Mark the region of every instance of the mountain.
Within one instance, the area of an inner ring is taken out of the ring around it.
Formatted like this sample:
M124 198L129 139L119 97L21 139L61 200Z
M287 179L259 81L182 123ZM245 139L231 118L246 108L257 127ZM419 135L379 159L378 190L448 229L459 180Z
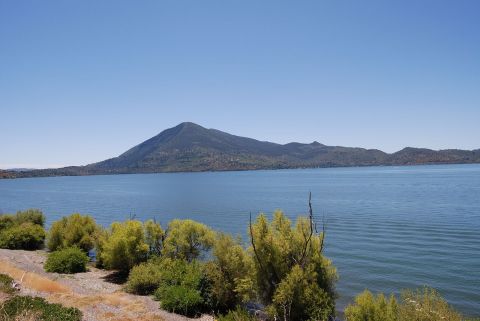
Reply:
M134 173L153 173L160 172L245 170L324 167L353 166L393 165L471 163L480 163L480 150L435 150L408 147L391 154L375 149L354 148L335 146L327 146L317 142L306 144L299 143L277 144L233 135L214 129L207 129L194 123L184 122L175 127L168 129L136 146L117 157L84 166L74 166L56 169L49 169L18 172L3 172L4 176L24 177Z

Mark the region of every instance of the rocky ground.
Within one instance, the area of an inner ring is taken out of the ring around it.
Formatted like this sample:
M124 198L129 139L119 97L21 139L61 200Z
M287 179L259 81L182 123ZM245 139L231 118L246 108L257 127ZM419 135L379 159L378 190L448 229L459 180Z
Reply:
M42 251L36 251L8 250L0 249L0 272L11 276L19 285L19 294L43 297L50 302L79 308L83 313L85 321L106 320L143 320L186 321L191 319L159 309L159 303L150 297L128 294L122 290L122 285L114 283L111 272L89 267L89 272L70 275L47 273L43 270L43 264L46 258L46 253ZM214 321L211 316L205 315L195 320L202 321Z

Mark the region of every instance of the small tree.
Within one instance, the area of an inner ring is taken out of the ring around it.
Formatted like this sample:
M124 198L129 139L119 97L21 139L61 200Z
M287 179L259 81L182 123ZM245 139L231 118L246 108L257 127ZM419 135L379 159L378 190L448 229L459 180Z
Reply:
M190 220L174 220L169 223L164 244L163 253L165 255L172 258L184 259L188 261L198 258L204 253L208 251L213 246L215 239L215 233L204 224Z
M222 312L234 308L242 303L246 302L254 297L254 264L252 259L240 244L240 240L235 240L229 235L221 233L217 235L213 249L213 261L207 263L206 273L211 281L212 306L218 311Z
M127 272L134 266L146 260L148 256L149 246L146 242L143 226L141 221L129 220L123 223L117 222L113 222L109 230L108 230L102 235L101 246L98 250L101 261L106 268L111 269L115 269L123 272Z
M272 222L268 221L265 215L260 215L254 224L250 223L251 246L250 250L254 259L257 284L259 297L267 307L268 311L272 317L276 316L283 320L326 320L335 315L335 295L334 284L337 278L336 270L328 259L323 256L324 228L322 233L317 233L310 200L309 203L309 217L299 217L293 228L291 222L281 211L275 211Z
M165 233L160 224L153 220L149 220L144 223L146 242L149 247L149 256L160 256L162 252L163 248L163 244L165 239Z
M87 215L85 216L78 213L75 213L67 217L65 217L53 223L49 231L47 241L47 247L52 251L75 246L81 249L85 252L87 252L94 248L95 244L95 236L99 229L95 221L92 217Z

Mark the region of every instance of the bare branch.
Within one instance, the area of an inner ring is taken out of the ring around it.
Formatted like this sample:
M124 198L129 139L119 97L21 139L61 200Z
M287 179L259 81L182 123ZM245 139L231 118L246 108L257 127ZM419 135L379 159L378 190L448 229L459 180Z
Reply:
M308 236L308 239L306 239L304 246L303 252L300 261L302 268L304 264L305 263L304 260L305 259L307 250L312 238L314 229L313 212L311 201L311 191L309 194L309 203L308 201L309 207L309 218L310 232Z

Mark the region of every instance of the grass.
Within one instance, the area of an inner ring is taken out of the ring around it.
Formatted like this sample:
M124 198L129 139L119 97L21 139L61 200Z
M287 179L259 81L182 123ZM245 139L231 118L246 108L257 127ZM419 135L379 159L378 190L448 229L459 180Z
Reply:
M14 296L3 303L0 310L0 315L6 320L14 320L20 318L24 319L27 318L34 320L38 317L39 320L48 321L80 321L82 318L82 312L76 308L69 307L65 307L59 304L48 303L45 299L39 297L23 296Z
M64 286L57 282L51 280L47 278L34 273L24 271L6 262L0 262L0 273L8 274L11 277L17 280L19 280L22 286L35 290L42 292L53 293L65 293L72 292L68 288Z
M6 294L12 294L16 291L12 288L13 279L9 276L5 274L0 274L0 292L2 292Z

